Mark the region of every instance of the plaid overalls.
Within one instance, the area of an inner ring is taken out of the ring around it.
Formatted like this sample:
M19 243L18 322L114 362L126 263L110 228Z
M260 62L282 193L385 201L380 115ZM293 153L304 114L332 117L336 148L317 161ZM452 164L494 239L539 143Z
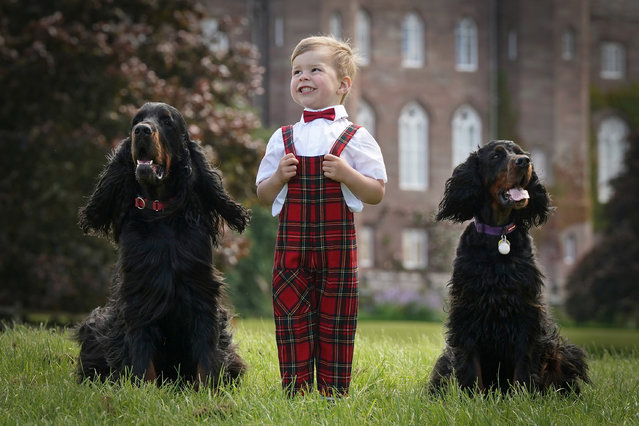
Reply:
M315 368L319 391L325 395L347 393L350 381L358 307L358 292L356 236L353 215L344 201L340 183L325 177L322 171L323 156L297 157L294 146L292 126L284 126L282 130L286 153L294 153L299 161L298 172L288 183L288 194L280 215L280 223L276 246L273 279L273 300L277 347L283 387L291 392L312 388ZM338 157L359 127L351 124L343 132L333 146L330 153Z

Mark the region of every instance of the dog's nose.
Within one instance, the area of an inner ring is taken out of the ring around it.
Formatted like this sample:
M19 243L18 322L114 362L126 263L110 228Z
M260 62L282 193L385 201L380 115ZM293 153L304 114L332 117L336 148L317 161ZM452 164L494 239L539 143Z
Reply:
M515 165L522 168L527 167L530 163L530 158L526 156L519 156L515 161Z
M147 135L147 136L152 134L152 129L150 125L144 123L140 123L135 126L133 131L135 135Z

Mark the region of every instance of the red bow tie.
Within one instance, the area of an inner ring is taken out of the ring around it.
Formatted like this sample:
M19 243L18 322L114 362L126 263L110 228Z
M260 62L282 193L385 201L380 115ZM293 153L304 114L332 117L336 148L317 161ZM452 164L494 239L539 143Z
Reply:
M320 118L331 120L335 120L335 112L334 108L329 108L324 110L318 111L312 111L304 110L303 113L304 122L306 123L314 120Z

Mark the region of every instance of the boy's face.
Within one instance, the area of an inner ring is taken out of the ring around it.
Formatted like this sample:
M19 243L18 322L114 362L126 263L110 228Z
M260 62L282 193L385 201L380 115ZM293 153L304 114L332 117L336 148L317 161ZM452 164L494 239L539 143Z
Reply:
M302 107L310 109L320 109L339 104L352 85L350 77L339 79L333 63L331 52L328 47L320 46L307 51L297 56L292 62L292 75L290 89L293 100Z

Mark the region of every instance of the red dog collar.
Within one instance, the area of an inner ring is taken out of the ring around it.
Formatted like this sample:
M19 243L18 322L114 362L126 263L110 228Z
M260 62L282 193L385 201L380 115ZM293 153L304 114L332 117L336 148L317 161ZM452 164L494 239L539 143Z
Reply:
M135 200L135 207L139 209L149 209L158 212L164 210L168 203L161 202L157 200L150 201L150 200L138 196Z

